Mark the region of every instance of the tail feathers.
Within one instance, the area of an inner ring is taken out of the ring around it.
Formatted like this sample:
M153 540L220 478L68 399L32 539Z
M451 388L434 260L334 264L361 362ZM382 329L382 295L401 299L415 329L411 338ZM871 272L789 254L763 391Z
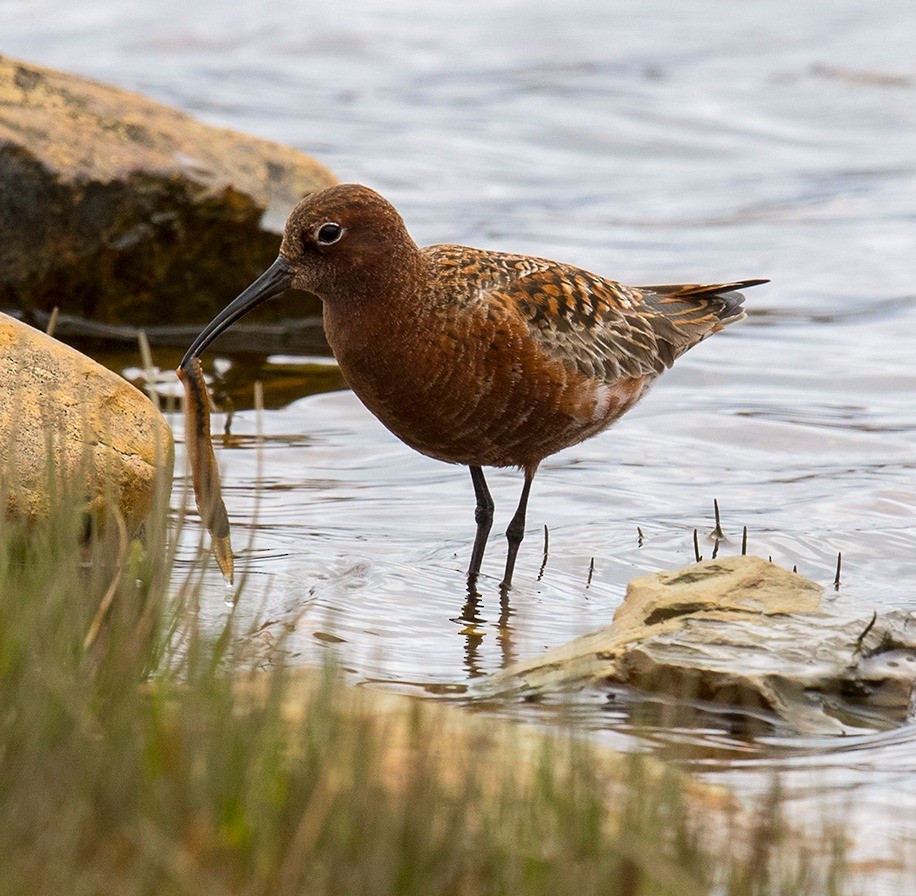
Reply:
M643 291L655 292L659 294L676 298L700 298L716 296L771 282L767 279L751 279L722 284L686 284L643 286L638 288Z
M744 297L738 290L771 282L766 279L752 279L722 284L686 284L656 285L639 287L640 292L653 293L672 303L684 302L688 306L697 300L701 300L698 306L712 311L716 318L724 325L744 318L745 314L743 308ZM710 299L719 299L716 303L709 302Z
M764 280L747 280L723 284L688 284L648 286L636 288L642 293L645 309L642 316L654 332L659 373L665 367L670 367L679 356L701 341L732 323L742 320L746 316L743 307L744 296L735 290L768 282Z

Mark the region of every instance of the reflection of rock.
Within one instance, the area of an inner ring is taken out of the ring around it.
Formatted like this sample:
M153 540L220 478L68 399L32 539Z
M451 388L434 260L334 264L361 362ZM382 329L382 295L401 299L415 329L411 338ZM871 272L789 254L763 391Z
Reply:
M896 610L879 616L866 633L869 620L829 616L821 610L821 587L756 557L730 557L700 563L676 572L664 572L632 581L611 625L493 676L484 685L485 691L498 693L519 692L534 697L562 689L615 683L698 701L736 707L754 714L774 712L798 730L829 733L846 731L846 724L882 727L906 720L916 697L916 614Z
M156 322L206 322L276 257L285 215L303 194L335 183L330 171L298 151L207 125L143 97L71 75L0 57L0 278L0 307L49 310L57 304L62 311L102 321L139 325ZM317 313L316 301L300 313ZM283 302L272 313L283 316Z
M157 482L171 479L173 452L170 429L148 398L119 376L54 339L0 313L0 491L8 513L24 518L45 515L51 505L51 489L81 483L80 499L86 498L97 506L111 495L119 506L129 530L134 531L148 514Z

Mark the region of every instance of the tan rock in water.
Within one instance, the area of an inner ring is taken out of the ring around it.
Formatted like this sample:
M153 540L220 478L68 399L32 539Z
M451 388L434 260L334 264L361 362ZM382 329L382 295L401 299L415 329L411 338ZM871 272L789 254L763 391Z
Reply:
M58 305L61 312L102 322L134 324L204 322L276 258L285 216L304 194L336 183L331 171L296 149L200 123L190 116L142 96L59 71L0 56L0 282L0 308L47 311ZM274 315L290 314L291 305L272 309Z
M28 518L47 514L52 502L52 490L65 483L82 489L82 495L99 509L107 498L116 502L130 531L136 530L149 513L157 480L172 480L173 446L169 426L147 397L123 378L62 343L6 315L0 313L0 492L7 514Z
M632 580L611 624L485 679L480 688L488 694L523 694L530 699L582 688L605 688L622 685L680 700L668 703L679 724L702 712L739 713L742 727L768 726L780 720L797 730L815 733L843 733L861 726L882 728L907 721L916 697L916 613L895 610L873 616L835 615L822 606L822 586L757 557L734 556L701 562L681 570L662 572Z

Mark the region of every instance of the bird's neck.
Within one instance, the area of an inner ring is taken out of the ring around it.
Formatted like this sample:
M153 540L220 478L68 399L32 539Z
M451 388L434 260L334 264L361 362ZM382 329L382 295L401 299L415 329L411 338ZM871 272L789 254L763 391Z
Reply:
M369 266L337 285L333 295L323 297L323 311L325 328L328 340L338 357L349 347L355 349L365 345L388 340L414 320L418 310L416 301L426 274L424 256L418 251L392 254L383 263Z

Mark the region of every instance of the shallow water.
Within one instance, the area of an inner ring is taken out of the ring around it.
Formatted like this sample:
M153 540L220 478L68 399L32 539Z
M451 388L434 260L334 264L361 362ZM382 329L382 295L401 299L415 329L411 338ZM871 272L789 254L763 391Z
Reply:
M691 562L694 527L708 556L714 497L730 540L721 552L737 552L745 524L751 550L828 585L826 604L870 618L872 610L916 607L916 294L912 280L916 243L916 10L910 0L816 3L597 3L445 2L335 3L303 11L292 0L138 4L109 0L78 4L9 2L0 5L1 51L135 88L207 120L299 146L328 164L342 179L368 182L396 203L420 244L448 241L547 255L632 283L770 277L773 283L748 292L749 319L691 351L615 429L546 461L536 481L511 602L501 606L497 586L505 551L503 539L491 538L478 606L466 606L463 574L473 534L473 495L466 471L416 456L385 432L348 392L325 392L264 413L238 411L232 421L233 440L219 452L241 571L247 576L243 611L281 621L298 616L292 647L308 663L333 650L355 680L429 693L460 694L471 679L609 622L630 577ZM629 700L587 702L566 711L610 743L671 755L756 793L778 768L803 803L827 799L859 813L873 851L893 853L916 836L916 728L836 739L736 737L723 722L687 728L645 722ZM339 384L321 361L302 372L290 359L272 359L283 398ZM498 508L494 533L509 520L521 483L520 475L504 470L488 476ZM242 406L250 392L251 360L227 359L218 366ZM208 611L216 623L225 613L224 590L215 565L207 575ZM188 559L196 545L195 518L184 535ZM543 718L548 712L510 706L500 711ZM549 557L541 577L544 524L549 525ZM839 551L843 556L841 588L831 588Z

